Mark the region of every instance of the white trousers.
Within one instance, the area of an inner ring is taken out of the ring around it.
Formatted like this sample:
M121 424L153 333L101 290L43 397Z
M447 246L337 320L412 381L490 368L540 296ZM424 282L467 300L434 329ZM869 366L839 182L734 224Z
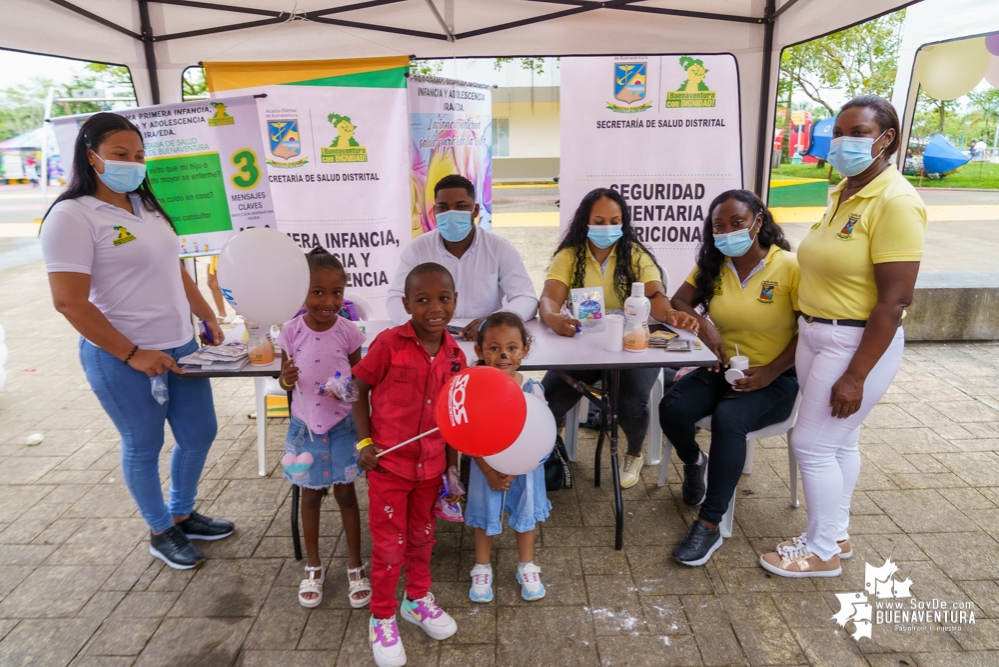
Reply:
M904 343L903 329L899 327L889 347L866 378L860 410L846 419L833 417L830 405L831 389L846 370L861 341L864 328L805 322L800 318L796 360L796 369L802 397L796 423L791 436L791 446L801 474L809 521L806 536L809 550L825 562L840 552L836 542L848 538L850 504L861 466L858 444L860 425L888 389L900 367Z

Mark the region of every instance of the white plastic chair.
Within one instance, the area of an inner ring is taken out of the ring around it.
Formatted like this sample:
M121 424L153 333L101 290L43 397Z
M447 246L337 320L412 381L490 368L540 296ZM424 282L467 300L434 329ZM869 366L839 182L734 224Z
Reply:
M347 291L344 295L344 299L352 302L357 310L359 318L363 321L372 319L372 309L368 301L362 296L353 292Z
M770 437L787 434L787 445L790 479L790 505L795 508L799 506L798 495L798 471L796 462L790 445L791 435L801 399L800 392L796 398L790 416L782 422L747 433L747 451L743 474L751 474L753 465L756 443L759 438ZM737 490L728 504L728 508L719 526L722 537L727 538L731 537L736 495ZM662 458L662 462L658 486L665 486L672 444L667 439L665 451ZM708 415L695 424L703 430L710 432L712 415Z
M658 407L663 395L663 375L661 370L650 393L649 404L650 419L647 434L646 465L655 465L659 463L662 455L662 432L658 417ZM580 423L586 423L589 403L584 396L566 415L564 441L570 461L576 461L578 430Z

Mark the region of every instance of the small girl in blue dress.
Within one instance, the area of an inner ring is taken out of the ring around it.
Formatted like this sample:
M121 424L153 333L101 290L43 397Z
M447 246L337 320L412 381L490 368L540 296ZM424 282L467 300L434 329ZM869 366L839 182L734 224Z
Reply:
M540 464L532 473L516 476L506 475L492 469L482 457L474 457L470 472L465 521L468 526L475 528L476 565L471 571L472 584L469 594L473 602L488 602L493 600L491 554L494 536L502 533L502 513L509 513L508 525L515 530L519 557L517 580L521 585L523 598L529 601L543 598L546 591L540 580L540 569L534 562L535 525L548 517L551 505L546 496L544 466ZM540 382L523 377L517 370L530 349L530 338L520 318L512 312L497 312L486 318L479 328L475 350L480 362L509 374L523 389L544 401L544 392Z

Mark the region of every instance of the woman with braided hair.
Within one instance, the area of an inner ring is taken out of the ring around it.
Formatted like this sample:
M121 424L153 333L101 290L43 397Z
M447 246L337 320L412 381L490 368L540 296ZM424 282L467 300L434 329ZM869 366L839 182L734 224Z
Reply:
M650 299L652 318L682 329L697 330L697 321L689 315L673 309L662 282L662 270L651 254L635 236L626 202L617 190L598 188L587 194L581 202L565 235L553 256L539 305L541 320L556 333L570 338L577 333L580 322L563 314L563 306L573 288L602 286L606 311L621 310L630 293L632 282L645 283L645 296ZM649 418L648 398L660 368L622 369L619 420L628 442L628 455L622 459L620 480L623 489L636 485L642 464L641 455ZM543 382L549 405L558 422L581 397L576 391L553 373L547 373ZM586 384L599 380L601 371L576 371L570 375Z

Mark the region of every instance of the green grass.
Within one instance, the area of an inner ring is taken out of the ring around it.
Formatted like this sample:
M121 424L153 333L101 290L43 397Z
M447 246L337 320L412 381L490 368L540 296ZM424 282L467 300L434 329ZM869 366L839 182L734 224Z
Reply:
M981 189L999 189L999 164L980 162L972 162L963 166L955 173L949 174L938 180L932 180L928 178L923 178L921 187L928 188L958 188ZM919 186L919 176L905 176L914 185Z
M778 170L771 170L771 179L792 179L797 178L820 179L826 179L829 173L830 168L828 164L818 169L815 164L802 164L796 165L788 163L781 165ZM840 175L833 169L832 176L830 183L834 185L838 183L841 179Z
M972 162L965 165L955 173L946 176L938 181L923 177L921 187L932 188L999 189L999 164L979 162ZM795 165L788 163L781 165L780 170L771 170L771 179L817 178L824 179L829 172L828 164L820 168L806 164ZM834 169L830 182L833 186L842 179ZM907 175L906 178L914 185L919 186L920 177Z

